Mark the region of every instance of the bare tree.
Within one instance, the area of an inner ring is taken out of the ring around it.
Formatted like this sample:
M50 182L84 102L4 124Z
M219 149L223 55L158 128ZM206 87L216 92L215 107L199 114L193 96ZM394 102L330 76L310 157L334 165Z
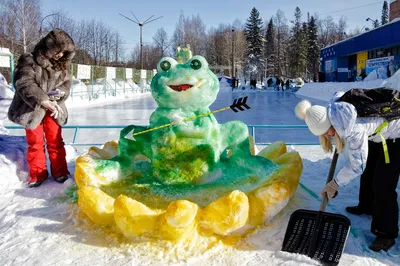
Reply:
M346 31L348 26L346 17L342 16L337 23L334 20L331 16L328 16L323 19L316 19L317 21L319 35L319 39L320 47L322 48L340 41L348 37L346 33Z
M337 26L336 39L336 41L340 41L346 38L346 31L348 26L347 22L347 18L343 16L339 19Z
M190 17L185 17L183 12L181 11L180 17L178 22L174 33L171 42L173 45L172 49L174 53L177 46L184 46L189 43L193 54L194 55L204 55L205 53L206 44L205 43L206 27L199 15Z
M42 28L44 32L48 32L55 28L57 28L61 29L66 32L71 36L74 36L77 29L77 23L72 19L71 19L66 11L60 9L58 10L52 10L47 18L43 20L43 23Z
M170 42L168 40L168 35L164 28L162 27L157 30L154 37L153 36L154 45L158 51L158 54L160 58L166 56L167 48L168 50L171 45Z
M285 74L286 75L288 74L289 58L287 54L287 44L289 37L289 28L287 24L287 20L285 16L283 11L278 10L275 16L273 19L276 31L276 61L277 59L276 66L277 68L275 72L279 75Z
M39 0L5 0L3 5L3 9L2 16L7 22L6 27L7 37L23 47L23 52L28 52L38 40L39 35L38 32L40 25L40 19L41 15L40 10Z

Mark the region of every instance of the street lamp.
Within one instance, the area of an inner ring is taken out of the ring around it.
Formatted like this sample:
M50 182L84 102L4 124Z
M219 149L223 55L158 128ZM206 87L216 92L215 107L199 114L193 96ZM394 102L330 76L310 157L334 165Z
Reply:
M140 22L137 18L133 13L131 10L131 12L132 14L136 20L136 21L133 20L125 16L120 13L119 14L129 20L139 25L140 29L140 59L141 69L143 69L143 50L142 33L142 27L147 24L163 17L164 16L161 16L157 18L150 20L154 15L153 15L147 19L143 22Z
M40 38L42 38L42 26L43 22L46 18L52 16L57 15L60 13L58 12L56 13L50 14L44 17L41 21L39 32Z
M376 20L372 20L372 19L368 17L366 20L367 21L371 21L373 25L374 29L375 28L379 26L379 22L376 18Z

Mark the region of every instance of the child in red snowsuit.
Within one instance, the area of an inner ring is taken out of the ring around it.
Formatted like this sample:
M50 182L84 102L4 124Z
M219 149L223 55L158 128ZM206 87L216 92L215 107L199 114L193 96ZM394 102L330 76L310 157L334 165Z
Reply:
M65 102L70 92L70 75L69 71L71 60L75 53L74 42L68 34L59 29L54 29L36 45L33 52L22 54L15 69L14 84L16 92L8 112L8 116L10 120L25 127L28 146L27 159L30 174L29 187L38 187L49 177L46 165L45 144L46 143L51 165L51 173L56 182L63 183L68 179L69 175L66 160L66 154L62 137L61 125L67 122L68 115Z

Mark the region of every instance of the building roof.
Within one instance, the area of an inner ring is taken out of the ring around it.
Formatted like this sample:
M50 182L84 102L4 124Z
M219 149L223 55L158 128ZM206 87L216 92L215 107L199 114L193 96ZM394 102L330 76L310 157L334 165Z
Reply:
M327 46L321 49L321 58L330 57L343 56L353 54L360 52L365 51L392 46L400 43L400 18L398 18L386 24L371 30L341 41L337 43Z

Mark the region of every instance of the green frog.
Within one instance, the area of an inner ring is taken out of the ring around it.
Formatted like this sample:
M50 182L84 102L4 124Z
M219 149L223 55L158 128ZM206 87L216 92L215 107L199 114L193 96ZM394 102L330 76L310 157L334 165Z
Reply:
M217 76L208 68L208 63L204 57L196 55L182 65L170 57L163 57L157 64L157 73L153 78L151 83L152 95L158 105L157 109L151 114L149 127L131 125L125 128L121 132L119 143L119 157L121 161L125 161L127 166L134 167L134 156L143 155L151 161L152 172L153 176L165 183L175 184L180 183L189 183L196 184L204 176L213 171L218 162L222 160L230 160L236 157L245 157L250 156L248 127L242 121L231 121L223 124L219 124L213 114L203 115L210 112L209 106L215 101L219 90L219 82ZM136 133L146 130L156 128L166 124L172 125L151 131L132 137L132 132Z

